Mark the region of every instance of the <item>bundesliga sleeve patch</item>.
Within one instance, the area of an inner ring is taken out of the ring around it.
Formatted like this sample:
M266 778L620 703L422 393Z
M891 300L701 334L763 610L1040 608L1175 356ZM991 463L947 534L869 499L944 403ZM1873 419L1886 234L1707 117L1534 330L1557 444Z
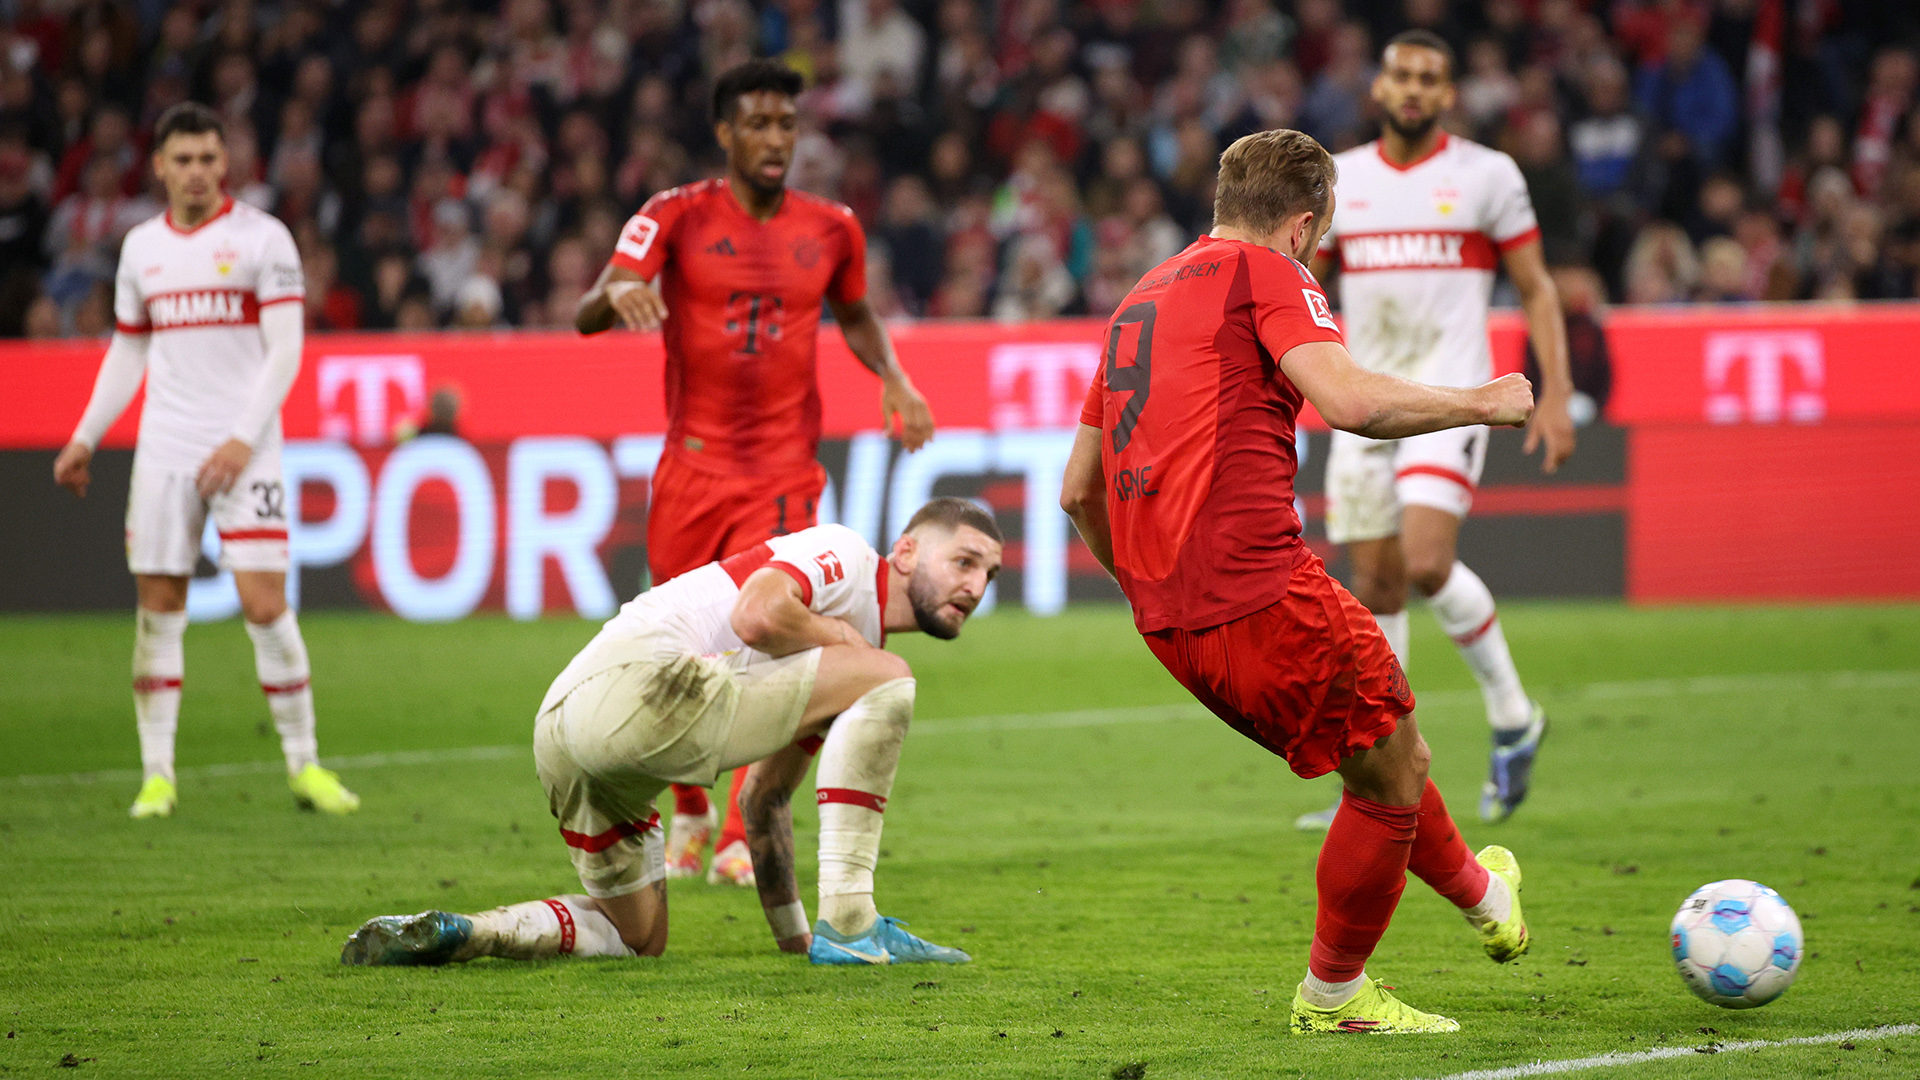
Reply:
M1338 327L1331 312L1329 303L1323 294L1315 290L1303 288L1302 293L1306 300L1309 312L1314 323L1327 329L1337 331Z
M623 229L616 246L617 251L635 260L644 260L649 252L659 231L659 223L653 218L637 213Z

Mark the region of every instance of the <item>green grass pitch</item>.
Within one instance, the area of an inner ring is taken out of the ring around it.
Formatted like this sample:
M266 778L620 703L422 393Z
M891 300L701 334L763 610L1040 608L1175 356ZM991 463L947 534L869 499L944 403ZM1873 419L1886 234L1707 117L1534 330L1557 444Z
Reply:
M1519 964L1496 968L1446 904L1414 880L1370 969L1418 1006L1457 1017L1460 1036L1291 1039L1284 1018L1310 940L1316 839L1290 831L1292 816L1332 797L1199 710L1150 658L1118 608L1086 608L1046 621L1007 611L975 622L957 644L896 637L921 678L921 710L890 808L878 883L881 909L977 957L970 966L818 969L775 951L751 893L676 881L668 955L653 961L484 962L438 970L347 969L336 962L344 935L368 916L438 907L466 911L578 889L531 769L530 716L548 681L594 630L582 621L410 625L377 616L308 616L323 747L366 803L346 821L298 813L287 796L244 634L232 623L192 628L180 740L181 808L172 821L129 821L138 760L127 689L130 616L0 619L0 1075L41 1075L68 1059L84 1076L230 1076L1322 1077L1415 1078L1616 1052L1802 1037L1920 1019L1920 607L1687 608L1510 604L1505 623L1523 674L1554 716L1531 803L1500 828L1472 819L1487 739L1477 691L1432 620L1418 613L1411 671L1438 778L1471 844L1507 843L1522 859L1535 949ZM1713 1009L1684 991L1666 954L1667 919L1698 884L1738 875L1778 887L1805 919L1810 955L1787 997L1745 1014ZM1592 1076L1920 1076L1920 1037L1678 1056ZM810 901L814 819L808 798L796 800L803 893Z

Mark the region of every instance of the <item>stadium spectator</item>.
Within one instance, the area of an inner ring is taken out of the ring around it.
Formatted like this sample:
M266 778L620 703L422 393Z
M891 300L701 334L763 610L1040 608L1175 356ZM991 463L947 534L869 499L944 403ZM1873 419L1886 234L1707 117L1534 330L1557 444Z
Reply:
M1629 254L1644 235L1640 292L1676 302L1695 293L1666 229L1679 225L1694 244L1730 236L1745 252L1739 296L1911 296L1920 243L1919 19L1886 5L1789 5L1786 40L1774 42L1760 6L1743 0L1495 0L1473 5L1427 0L917 0L506 0L492 8L441 0L196 5L97 0L69 20L44 0L16 0L0 70L0 227L31 229L31 241L0 237L0 269L0 333L19 334L47 291L69 332L96 279L85 272L118 237L100 203L73 203L59 228L84 219L82 241L52 227L56 207L83 195L94 160L110 160L123 207L152 209L145 139L160 109L187 96L213 104L229 121L232 195L316 232L369 327L398 325L405 277L381 296L376 267L398 253L429 286L435 322L451 319L460 287L476 272L494 279L507 325L545 325L582 244L589 261L602 260L620 220L654 192L710 174L716 157L702 102L713 67L748 54L778 55L810 77L790 183L852 204L884 247L888 279L904 312L960 316L1024 306L1057 265L1073 283L1065 310L1098 309L1136 260L1124 206L1142 176L1157 186L1164 215L1187 237L1207 227L1217 149L1246 131L1298 126L1338 151L1369 131L1375 42L1407 26L1429 26L1462 47L1461 106L1450 127L1523 158L1555 262L1591 262L1618 301L1630 294ZM441 235L456 206L465 212L465 236ZM36 220L16 193L22 182L45 209ZM1733 199L1721 173L1753 187Z

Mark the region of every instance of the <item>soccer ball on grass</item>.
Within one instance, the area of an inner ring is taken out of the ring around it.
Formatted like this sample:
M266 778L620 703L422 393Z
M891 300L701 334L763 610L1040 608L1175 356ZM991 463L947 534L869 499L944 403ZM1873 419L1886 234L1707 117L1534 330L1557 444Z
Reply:
M1755 881L1732 879L1707 884L1688 896L1671 923L1671 952L1683 982L1698 996L1711 1004L1732 1009L1756 1008L1777 999L1793 982L1804 952L1804 940L1798 917L1778 892Z

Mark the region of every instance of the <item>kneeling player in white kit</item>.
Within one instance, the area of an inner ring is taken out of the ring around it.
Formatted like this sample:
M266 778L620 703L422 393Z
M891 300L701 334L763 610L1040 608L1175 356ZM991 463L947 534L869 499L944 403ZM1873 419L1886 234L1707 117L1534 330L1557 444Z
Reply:
M132 229L123 243L115 286L116 329L81 421L54 465L55 480L84 498L94 449L145 381L147 391L134 460L126 524L128 561L139 595L132 680L145 781L130 812L134 818L170 816L176 805L174 746L183 674L187 592L209 513L221 538L220 562L233 574L255 655L258 675L282 743L294 797L301 806L342 815L358 808L360 800L318 762L307 650L284 594L290 555L281 462L280 407L298 371L303 336L303 274L292 236L278 220L223 194L226 158L221 120L205 106L185 102L166 111L155 128L154 169L166 188L170 209Z
M1340 258L1339 290L1351 355L1361 366L1434 385L1472 387L1493 378L1486 319L1497 264L1503 265L1519 291L1541 370L1541 388L1524 450L1544 446L1543 469L1551 474L1574 450L1574 433L1566 406L1572 390L1562 311L1545 263L1529 192L1517 165L1505 154L1448 134L1437 121L1455 103L1452 50L1441 37L1416 29L1389 41L1371 94L1386 118L1381 139L1338 155L1337 208L1321 249ZM1404 665L1408 662L1407 585L1422 592L1482 687L1494 744L1479 809L1484 821L1503 821L1527 795L1534 756L1546 729L1546 715L1524 692L1485 583L1456 558L1458 536L1481 475L1489 429L1469 427L1382 442L1334 431L1327 471L1328 538L1345 546L1353 567L1353 592L1373 614ZM1331 810L1301 816L1298 828L1325 829L1333 817Z
M1000 567L1002 542L993 518L966 500L939 497L917 512L885 558L844 525L819 526L781 537L665 582L625 605L553 683L540 707L534 734L536 768L585 892L464 915L436 911L371 919L350 937L340 957L345 964L432 965L481 957L659 956L668 942L664 843L654 799L673 782L709 787L737 767L752 764L739 798L762 905L780 950L808 953L814 964L964 963L967 953L922 941L875 908L873 879L885 807L914 706L915 684L906 661L882 648L887 632L920 630L942 639L955 638ZM818 751L819 919L810 933L795 879L789 799Z

